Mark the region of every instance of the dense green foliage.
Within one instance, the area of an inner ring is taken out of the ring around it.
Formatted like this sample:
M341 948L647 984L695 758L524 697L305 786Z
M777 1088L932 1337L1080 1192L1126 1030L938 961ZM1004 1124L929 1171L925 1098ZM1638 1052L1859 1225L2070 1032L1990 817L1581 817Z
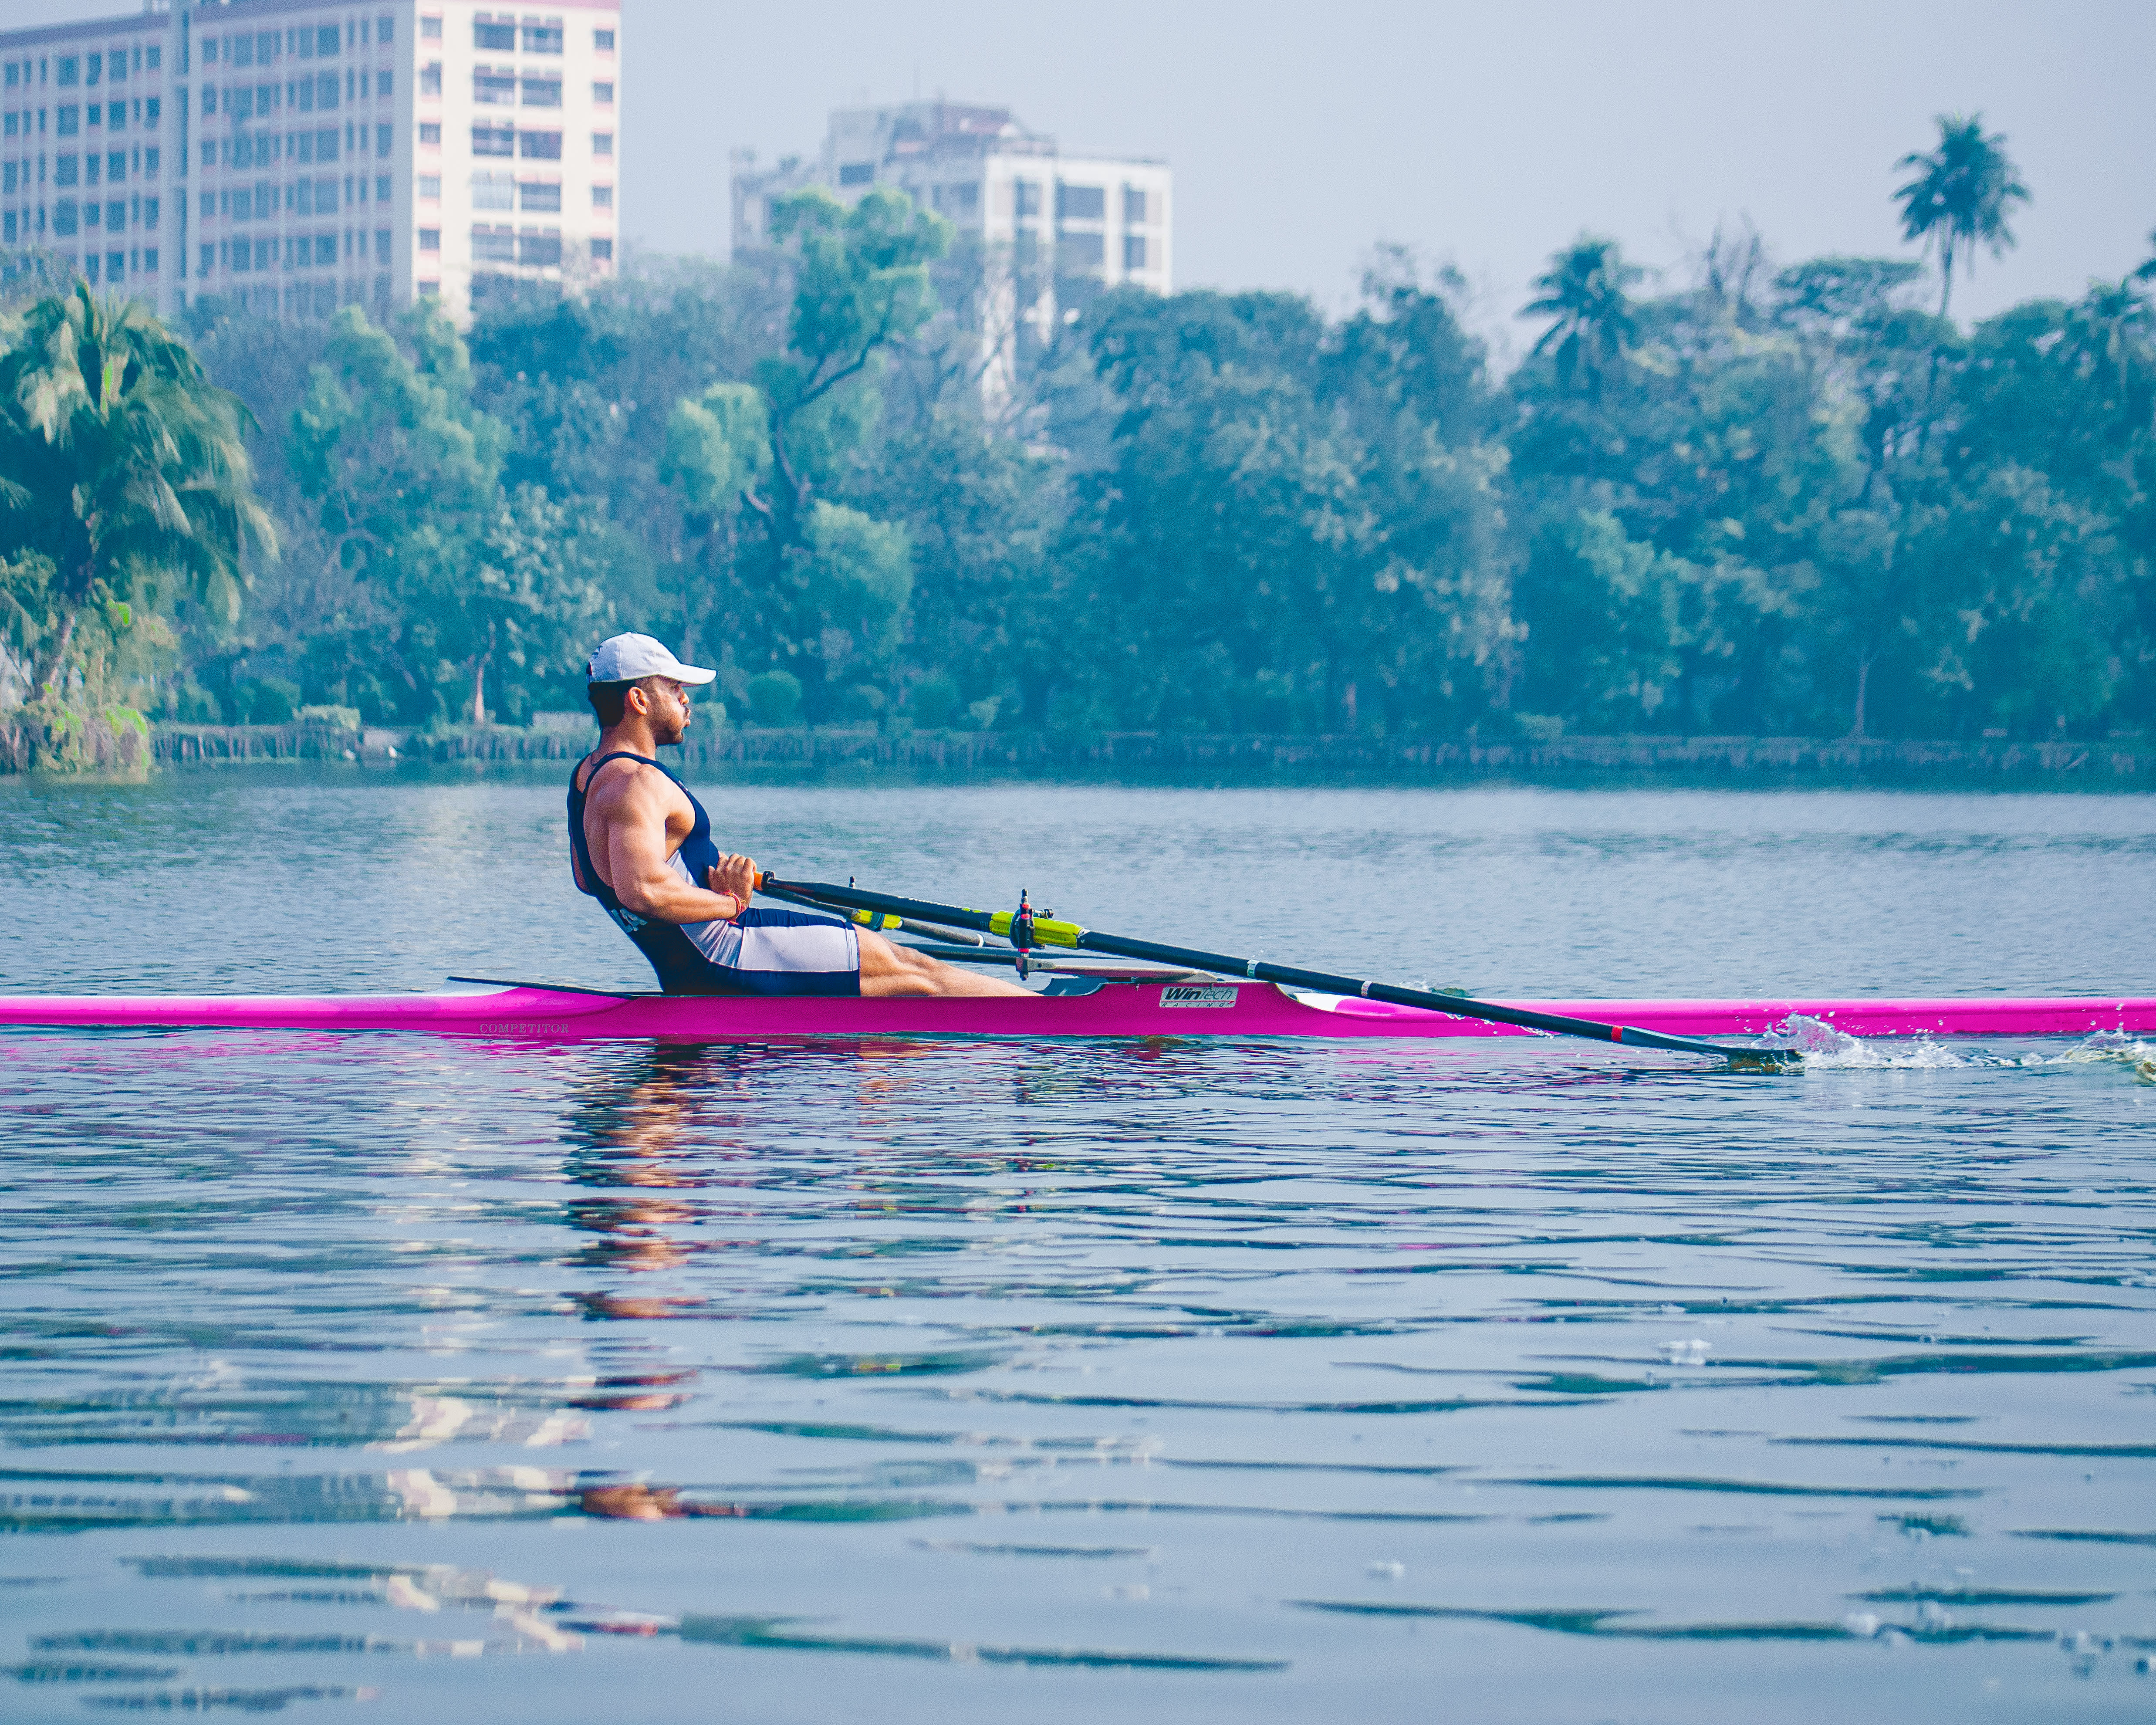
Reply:
M588 644L615 627L647 628L722 672L716 692L737 721L1551 736L1556 732L2093 737L2156 721L2156 263L2071 301L2029 301L1967 330L1928 308L1975 247L2005 245L2020 187L1996 138L1956 119L1900 194L1911 236L1935 244L1943 280L1903 259L1825 257L1779 269L1755 237L1710 246L1686 283L1650 292L1611 241L1585 236L1553 257L1525 311L1541 337L1506 376L1466 321L1459 282L1382 254L1345 317L1284 294L1076 292L1052 331L1012 321L998 260L887 192L848 208L803 193L778 224L782 249L734 265L644 268L580 298L493 302L465 336L421 314L384 331L349 309L327 326L280 326L205 304L187 331L206 369L253 410L259 484L283 544L252 553L244 605L231 608L240 458L181 440L162 470L197 475L207 551L172 556L150 508L93 569L51 486L8 500L0 573L15 609L157 597L180 646L143 706L177 717L275 718L316 703L407 723L506 718L577 705ZM44 309L7 338L11 378L38 362ZM37 397L9 385L10 449L30 449Z

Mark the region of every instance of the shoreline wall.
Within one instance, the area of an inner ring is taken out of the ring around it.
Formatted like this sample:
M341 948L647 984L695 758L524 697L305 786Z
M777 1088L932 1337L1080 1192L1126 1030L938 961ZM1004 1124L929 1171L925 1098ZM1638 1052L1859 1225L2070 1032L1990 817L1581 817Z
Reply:
M897 736L865 727L774 730L732 726L692 737L682 750L683 765L708 769L852 772L938 778L1287 780L1303 782L1621 776L1653 778L2049 783L2065 788L2156 790L2156 745L2143 738L2046 742L1999 739L1878 742L1839 739L1684 737L1573 737L1541 741L1229 734L919 732ZM483 726L427 732L293 724L285 726L153 726L150 742L157 764L182 768L298 761L567 762L588 751L596 737L591 730Z

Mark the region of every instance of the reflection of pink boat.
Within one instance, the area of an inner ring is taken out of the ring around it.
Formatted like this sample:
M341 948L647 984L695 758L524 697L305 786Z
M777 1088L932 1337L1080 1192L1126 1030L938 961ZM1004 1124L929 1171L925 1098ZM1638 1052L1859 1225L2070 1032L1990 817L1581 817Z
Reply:
M1001 998L901 999L720 998L608 993L523 983L434 994L321 996L0 996L0 1025L69 1027L201 1027L310 1030L409 1030L542 1040L644 1039L743 1043L866 1037L921 1038L1473 1037L1532 1034L1507 1026L1369 1000L1296 995L1276 985L1192 978L1171 982L1064 979L1055 986L1083 990L1024 1000ZM1972 1034L2012 1035L2156 1031L2156 998L1968 998L1735 1000L1523 1001L1507 1004L1681 1035L1762 1035L1798 1014L1856 1035Z

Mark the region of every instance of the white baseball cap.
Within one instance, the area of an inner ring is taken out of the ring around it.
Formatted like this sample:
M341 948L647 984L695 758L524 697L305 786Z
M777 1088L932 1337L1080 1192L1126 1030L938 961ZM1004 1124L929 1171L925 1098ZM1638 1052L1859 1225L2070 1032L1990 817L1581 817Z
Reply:
M613 636L598 645L587 665L588 683L633 682L650 676L664 677L690 686L711 683L716 675L715 670L684 665L659 640L645 634L629 633Z

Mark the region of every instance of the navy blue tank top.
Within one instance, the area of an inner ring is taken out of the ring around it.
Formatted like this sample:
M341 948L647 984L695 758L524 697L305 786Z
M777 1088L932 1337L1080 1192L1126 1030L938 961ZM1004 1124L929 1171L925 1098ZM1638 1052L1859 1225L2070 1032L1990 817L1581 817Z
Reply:
M640 916L627 909L593 866L585 832L585 814L590 783L608 762L626 758L659 769L677 785L690 801L694 818L691 829L675 853L691 883L701 886L721 856L711 838L709 814L681 780L658 761L624 750L598 756L586 775L582 762L571 775L567 798L567 825L575 862L574 881L580 891L596 899L651 963L663 988L670 993L721 992L712 986L711 962L680 926Z

